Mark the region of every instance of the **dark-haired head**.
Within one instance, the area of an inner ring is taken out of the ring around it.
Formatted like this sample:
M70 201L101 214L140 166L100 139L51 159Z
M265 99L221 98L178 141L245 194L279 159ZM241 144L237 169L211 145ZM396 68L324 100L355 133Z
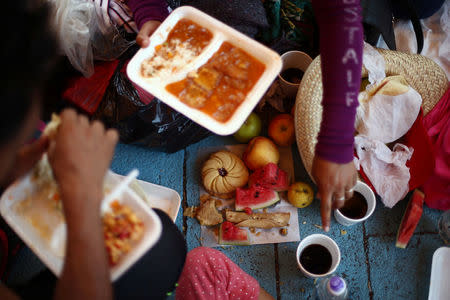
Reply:
M0 145L3 145L16 136L23 126L27 117L30 113L30 109L38 107L38 105L30 105L34 102L40 101L40 95L42 87L48 78L58 51L56 41L49 22L50 11L48 5L42 5L42 1L33 1L15 0L2 3L4 13L0 19L0 25L3 30L1 38L0 58L2 62L0 86Z
M15 0L2 3L4 13L0 19L0 25L3 30L1 38L0 57L1 62L0 93L0 187L7 183L9 174L13 171L19 150L33 134L40 116L41 106L41 96L42 88L50 74L58 50L57 44L48 21L50 11L47 6L34 6L31 1Z

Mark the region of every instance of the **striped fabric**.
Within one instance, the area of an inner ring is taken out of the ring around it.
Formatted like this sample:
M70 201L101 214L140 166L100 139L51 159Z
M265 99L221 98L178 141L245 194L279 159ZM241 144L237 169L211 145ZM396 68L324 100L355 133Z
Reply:
M130 33L139 33L135 22L134 21L132 12L126 4L124 0L90 0L94 3L99 22L100 28L107 28L113 24L119 27L122 26Z

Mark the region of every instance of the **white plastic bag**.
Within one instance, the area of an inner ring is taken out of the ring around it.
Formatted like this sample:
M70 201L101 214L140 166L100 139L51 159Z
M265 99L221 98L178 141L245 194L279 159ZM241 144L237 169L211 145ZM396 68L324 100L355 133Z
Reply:
M99 18L97 14L93 2L84 0L47 0L53 5L53 25L59 39L59 43L61 50L68 58L74 68L81 72L84 76L88 77L92 75L94 71L94 60L112 60L118 57L131 46L134 42L126 41L119 33L115 26L110 22L109 18Z
M379 141L373 140L363 136L357 136L355 139L355 146L357 154L359 158L359 164L363 169L385 206L391 208L399 201L405 197L409 189L410 174L409 169L406 165L406 161L412 157L413 149L401 144L396 144L392 151L383 143Z

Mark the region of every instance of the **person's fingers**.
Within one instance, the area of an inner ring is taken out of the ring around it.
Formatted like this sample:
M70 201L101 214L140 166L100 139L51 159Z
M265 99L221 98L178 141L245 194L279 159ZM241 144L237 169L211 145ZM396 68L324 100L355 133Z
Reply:
M48 156L50 163L52 162L54 155L56 146L56 142L55 140L51 140L49 143L49 145L47 151Z
M320 193L321 198L321 206L320 208L321 210L322 226L324 230L324 231L328 232L329 231L330 223L331 205L332 195L329 191L323 191L323 189Z
M49 137L45 135L42 135L40 138L33 143L27 146L29 152L33 154L39 155L39 156L43 154L47 149L49 145Z
M12 173L11 176L14 180L22 176L32 168L41 158L44 153L48 148L49 140L47 136L40 136L42 137L33 143L25 145L19 150L17 158L18 162L15 169Z
M333 203L332 208L334 209L338 209L342 207L343 207L344 203L346 199L345 195L345 191L340 189L336 191L335 192L333 195Z
M118 131L114 129L108 129L106 132L107 140L112 144L115 146L117 144L119 137Z
M136 40L137 44L143 48L144 48L148 47L149 43L150 43L149 38L161 23L161 22L154 20L153 21L149 21L144 24L140 30L137 36Z
M143 48L146 48L149 44L149 37L153 31L154 29L153 27L146 23L141 29L138 34L136 40L137 44Z
M78 117L78 126L82 128L86 128L89 127L89 120L85 115L79 114Z
M105 129L103 123L97 120L96 120L94 121L93 121L91 126L94 136L102 136L104 133Z
M347 184L345 190L345 199L350 199L352 196L353 198L354 190L355 185L356 187L357 179L357 175L356 171L354 175L353 175L351 180L350 183Z
M42 156L47 149L49 144L49 140L47 136L43 136L35 142L29 145L24 149L24 153L23 153L26 159L29 163L30 167L36 163Z
M148 36L146 36L140 33L137 37L136 40L137 44L142 48L144 48L148 47L149 43L149 39Z
M346 186L345 191L345 198L346 200L352 198L354 193L354 188L355 184L353 184L353 179L352 182L348 185Z
M64 122L75 121L77 117L77 114L75 110L73 109L67 109L63 110L60 116L64 124Z
M354 193L353 189L349 189L345 191L345 200L352 198Z

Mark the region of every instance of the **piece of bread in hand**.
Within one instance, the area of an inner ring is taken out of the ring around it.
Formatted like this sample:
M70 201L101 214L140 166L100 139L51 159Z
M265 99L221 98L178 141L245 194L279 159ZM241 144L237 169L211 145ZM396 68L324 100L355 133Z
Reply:
M59 127L61 121L59 115L53 113L51 119L51 120L46 126L42 134L47 136L51 139L53 139L56 134Z

